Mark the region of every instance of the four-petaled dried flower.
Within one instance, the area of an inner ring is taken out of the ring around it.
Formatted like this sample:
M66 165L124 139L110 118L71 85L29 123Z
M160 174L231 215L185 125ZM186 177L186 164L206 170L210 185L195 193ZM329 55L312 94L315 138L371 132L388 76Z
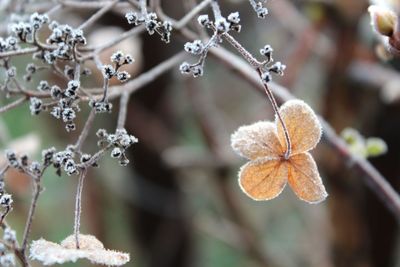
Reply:
M59 244L47 241L42 239L32 242L30 250L30 258L36 260L40 261L45 265L62 264L68 262L75 262L79 259L88 259L91 263L109 266L120 266L125 264L131 260L129 254L111 250L105 249L103 245L96 237L89 235L79 235L79 248L76 247L75 235L71 235L64 240Z
M285 103L280 109L281 116L286 125L288 134L291 141L291 154L286 158L287 147L284 129L277 118L275 123L264 121L258 122L252 125L240 127L231 137L231 144L234 150L240 155L251 160L240 169L239 176L239 184L243 191L249 196L255 200L269 200L275 198L281 193L288 182L298 197L303 200L310 203L317 203L323 201L327 196L326 192L313 157L308 152L316 146L320 139L322 133L320 124L313 110L301 100L292 100Z

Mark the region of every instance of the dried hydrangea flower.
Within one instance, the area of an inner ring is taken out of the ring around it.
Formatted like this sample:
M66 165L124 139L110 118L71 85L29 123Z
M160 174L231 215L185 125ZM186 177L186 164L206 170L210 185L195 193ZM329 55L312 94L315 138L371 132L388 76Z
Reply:
M76 244L75 235L69 236L59 244L54 243L43 239L33 241L30 250L30 259L41 261L45 265L62 264L68 262L75 262L79 259L88 259L91 263L109 266L120 266L129 262L130 258L129 254L106 249L105 249L103 245L96 237L89 235L79 235L79 249L77 249Z
M286 146L285 135L282 126L276 118L275 123L266 121L262 121L248 126L241 126L231 137L231 144L236 153L251 160L242 167L239 173L239 183L242 190L249 196L255 200L269 200L275 198L281 193L288 182L295 193L300 199L310 203L317 203L322 201L328 196L321 179L315 162L312 156L308 152L316 146L320 139L322 133L320 123L312 109L305 102L298 100L292 100L285 103L280 109L281 115L286 125L291 142L291 153L288 158L285 158Z

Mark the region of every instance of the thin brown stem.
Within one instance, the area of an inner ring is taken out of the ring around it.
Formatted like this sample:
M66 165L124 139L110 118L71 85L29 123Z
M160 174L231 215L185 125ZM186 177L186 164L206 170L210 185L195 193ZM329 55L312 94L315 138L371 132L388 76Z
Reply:
M99 19L106 13L110 10L117 4L119 0L116 0L112 1L106 5L105 5L99 10L94 14L87 20L78 27L79 29L83 29L88 27Z
M286 150L284 156L286 160L290 158L291 152L291 142L287 127L280 113L278 105L271 89L269 88L267 83L263 82L264 91L268 97L268 98L272 105L274 112L276 115L279 121L282 126L284 132L286 145ZM258 73L261 79L262 72L261 69L257 69Z
M75 150L79 152L81 151L82 147L82 146L87 138L94 121L95 116L95 112L94 109L92 109L89 115L82 131L75 145Z
M39 49L38 47L31 47L29 48L25 48L13 51L9 51L3 52L0 53L0 59L7 58L5 57L17 56L21 55L32 54L40 50Z
M124 92L121 97L120 100L119 114L118 117L117 129L123 129L126 121L128 104L129 100L129 96L128 92Z
M76 248L79 249L80 247L79 241L80 227L80 223L82 208L81 206L82 198L83 185L87 170L85 169L84 168L79 176L79 179L77 187L76 199L75 204L75 211L74 228L74 232L76 244Z
M0 107L0 114L4 113L14 108L19 106L24 103L27 99L27 97L22 97L18 99L13 102L12 102L9 104L2 107Z
M24 255L26 249L29 236L32 226L33 218L36 210L37 204L38 199L42 190L41 183L41 176L37 177L32 177L32 179L34 183L34 190L29 212L26 223L21 245L21 251Z

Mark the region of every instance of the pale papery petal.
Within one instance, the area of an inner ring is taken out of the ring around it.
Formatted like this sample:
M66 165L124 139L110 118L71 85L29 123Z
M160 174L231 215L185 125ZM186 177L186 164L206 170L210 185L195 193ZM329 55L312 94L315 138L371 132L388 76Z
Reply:
M94 264L98 264L110 266L120 266L126 264L130 259L129 254L105 249L102 243L93 236L89 235L79 235L79 240L80 248L76 249L75 236L71 235L61 242L61 245L41 239L32 242L30 250L30 259L41 261L45 265L49 265L60 264L68 262L75 262L79 259L88 259Z
M300 199L305 201L309 203L315 204L325 200L328 195L323 184L317 168L317 166L311 154L307 153L303 153L290 157L288 167L289 171L288 174L288 180L289 184L295 193Z
M239 173L239 184L242 190L250 197L255 200L269 200L278 196L283 190L287 182L288 173L287 162L279 159L269 159L265 158L249 162L242 167Z
M306 152L314 148L318 143L322 134L322 127L315 113L304 101L298 100L290 100L280 107L280 113L286 125L289 135L291 143L291 154L294 155L300 153ZM278 136L282 146L286 148L286 140L282 126L277 117L275 121L278 131Z
M278 157L283 154L283 150L278 138L276 129L275 125L271 122L265 121L261 121L250 125L240 127L236 132L231 135L231 145L235 152L241 156L250 159L255 159L265 157Z

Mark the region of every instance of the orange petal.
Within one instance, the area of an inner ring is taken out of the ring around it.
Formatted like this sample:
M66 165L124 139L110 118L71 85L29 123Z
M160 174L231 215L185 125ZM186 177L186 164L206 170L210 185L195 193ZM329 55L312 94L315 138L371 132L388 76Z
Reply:
M278 196L283 190L287 182L287 176L288 172L287 163L283 161L275 159L263 159L249 162L242 167L239 173L239 183L242 190L250 197L255 200L269 200L274 198Z
M236 132L231 135L231 145L235 152L244 157L250 159L255 159L263 157L274 157L276 158L284 152L278 138L275 126L272 122L265 121L261 121L251 125L245 126L240 127Z
M304 102L300 100L289 100L279 110L288 130L291 143L291 149L292 155L308 151L314 148L320 140L322 132L321 129L321 125L313 110ZM276 123L278 131L279 140L284 147L286 147L285 135L281 124L276 117Z
M288 167L289 171L288 180L290 185L297 196L301 199L307 202L312 203L318 203L324 200L328 195L323 184L317 168L317 166L312 156L308 153L303 153L290 157Z

